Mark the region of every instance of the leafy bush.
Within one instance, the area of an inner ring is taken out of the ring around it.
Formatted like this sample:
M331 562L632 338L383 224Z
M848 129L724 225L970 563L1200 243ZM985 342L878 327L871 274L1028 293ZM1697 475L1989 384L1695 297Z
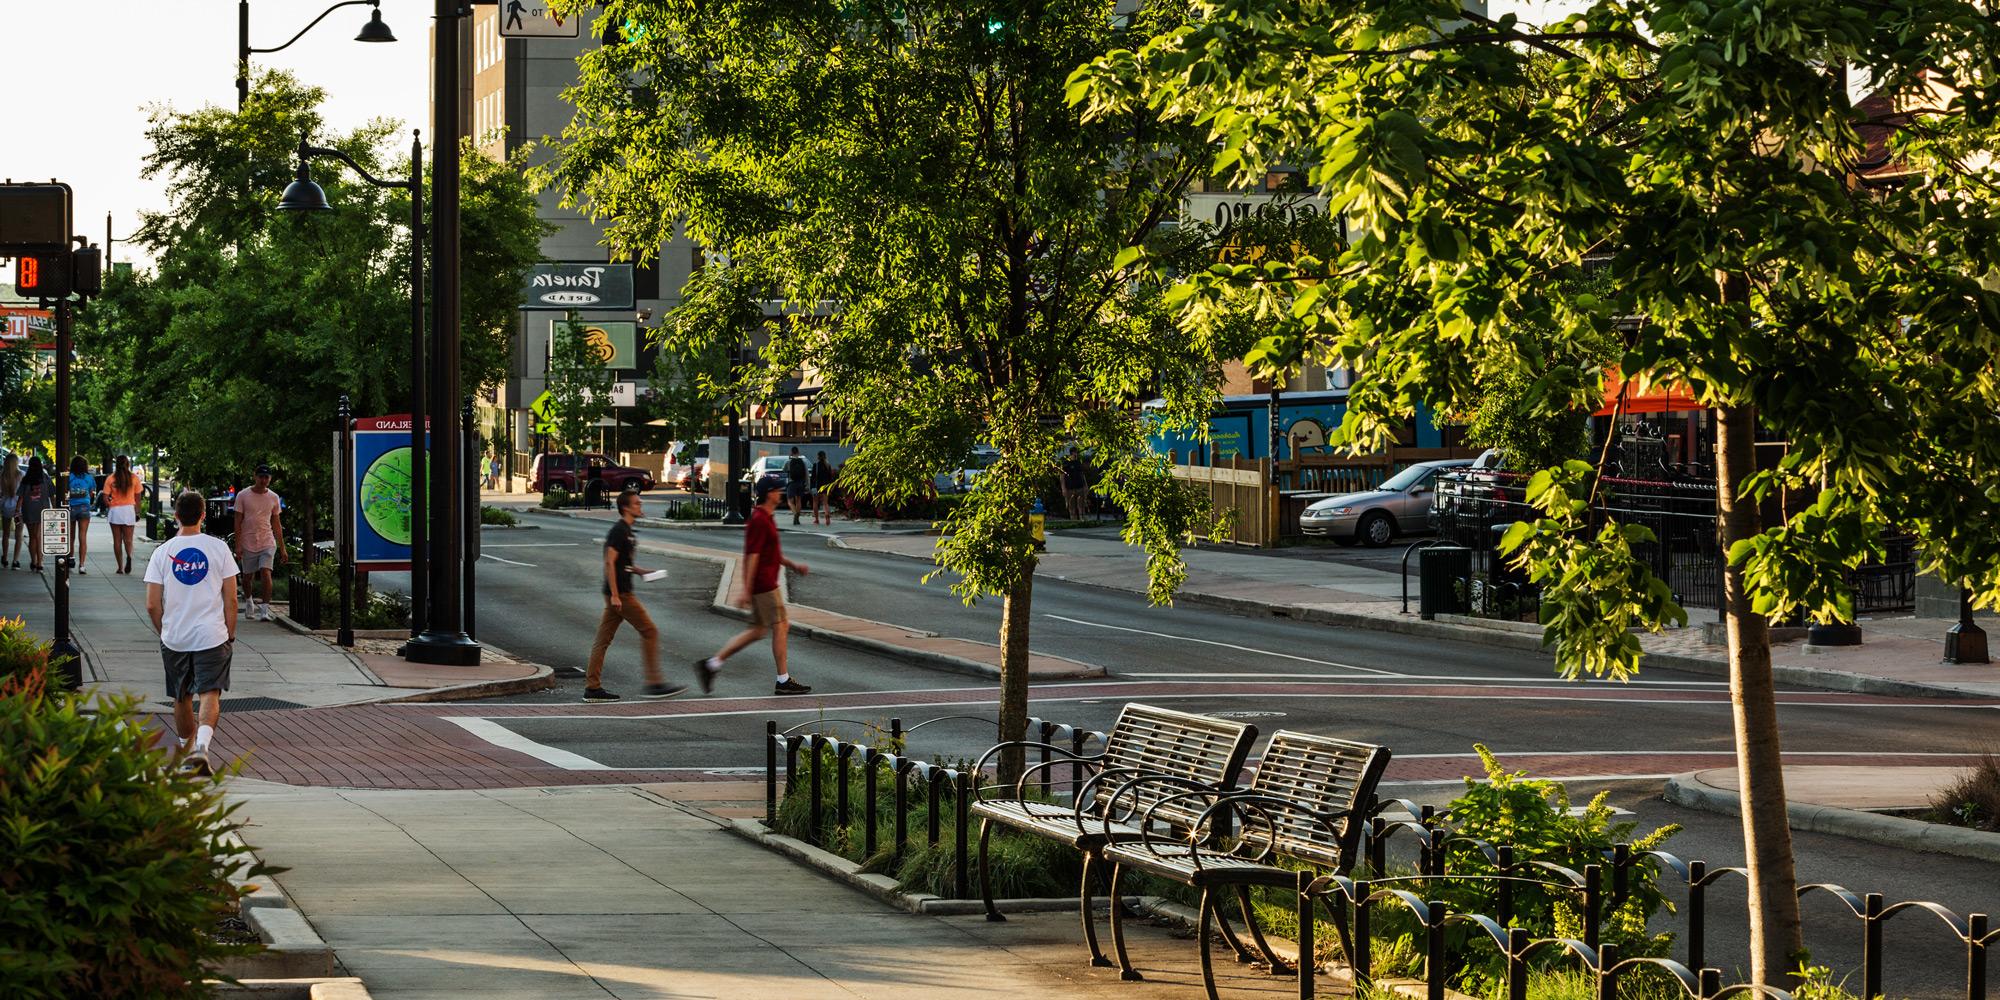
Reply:
M481 525L487 525L506 526L510 527L518 524L518 519L515 514L510 511L492 506L482 505L480 509Z
M221 942L211 931L234 910L239 896L227 875L240 867L253 877L275 872L256 863L231 835L241 827L214 780L183 773L150 745L152 736L130 720L137 699L103 698L95 701L47 692L40 671L0 683L0 977L10 998L179 998L211 995L204 981L225 957L257 951L258 945Z
M2000 832L2000 758L1989 752L1972 768L1964 772L1932 798L1928 820L1992 832Z
M558 486L553 486L543 493L539 502L539 506L544 509L554 509L581 505L581 496L574 496L564 489Z
M357 577L357 588L353 596L353 628L364 630L406 628L410 620L410 602L407 595L379 592L362 585ZM337 620L339 591L337 560L322 559L302 575L320 587L326 621Z
M0 618L0 683L40 674L60 664L63 660L51 661L51 644L40 640L27 630L24 619L18 618Z

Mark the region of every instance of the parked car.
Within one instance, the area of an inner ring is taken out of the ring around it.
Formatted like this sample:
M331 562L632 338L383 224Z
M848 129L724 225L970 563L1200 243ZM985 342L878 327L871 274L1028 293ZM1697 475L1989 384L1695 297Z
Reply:
M1430 531L1431 495L1437 475L1443 470L1472 467L1473 459L1425 461L1413 464L1373 489L1331 497L1311 504L1301 516L1300 525L1303 534L1329 537L1348 543L1357 541L1372 547L1387 546L1397 535Z
M705 467L709 456L709 442L704 439L697 441L684 441L676 444L662 473L661 480L692 492L705 487L706 477Z
M982 447L976 449L961 468L949 474L945 481L938 486L942 492L965 493L971 490L985 470L998 460L1000 454L997 449Z
M562 454L542 454L535 457L530 476L530 491L545 492L555 486L573 493L579 491L579 471L587 474L593 463L599 467L602 480L608 490L628 489L649 490L655 486L655 480L649 470L613 463L602 453L579 453L574 455Z
M765 456L754 460L739 478L744 485L751 486L764 476L771 475L786 478L785 471L789 458L789 454Z

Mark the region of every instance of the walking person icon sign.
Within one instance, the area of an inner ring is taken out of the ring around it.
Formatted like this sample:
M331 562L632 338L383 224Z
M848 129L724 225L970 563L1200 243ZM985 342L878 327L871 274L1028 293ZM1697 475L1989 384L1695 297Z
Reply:
M500 19L499 34L504 38L576 38L580 36L580 27L585 18L562 15L550 10L545 0L507 0L495 13Z

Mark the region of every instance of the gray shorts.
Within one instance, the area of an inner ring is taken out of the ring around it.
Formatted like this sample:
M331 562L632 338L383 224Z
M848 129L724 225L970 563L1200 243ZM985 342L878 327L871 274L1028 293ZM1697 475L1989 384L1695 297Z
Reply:
M275 547L258 550L246 551L239 565L239 572L245 575L255 574L261 570L273 570L275 555Z
M166 686L169 699L178 700L209 691L228 691L233 646L226 644L202 651L182 652L161 647L165 671Z

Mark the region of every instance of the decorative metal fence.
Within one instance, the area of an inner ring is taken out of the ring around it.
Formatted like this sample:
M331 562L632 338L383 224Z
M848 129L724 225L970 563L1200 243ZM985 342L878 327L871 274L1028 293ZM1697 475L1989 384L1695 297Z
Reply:
M322 629L324 620L323 597L319 584L302 573L294 572L287 575L288 604L287 615L291 620L308 629Z
M1448 972L1467 955L1451 956L1448 930L1461 926L1475 929L1461 949L1491 947L1504 961L1508 1000L1526 1000L1530 973L1546 952L1567 960L1592 979L1602 1000L1615 1000L1620 981L1644 969L1656 970L1695 1000L1759 993L1790 1000L1783 990L1745 984L1723 985L1721 969L1709 965L1709 896L1720 881L1749 875L1743 866L1718 867L1663 852L1617 844L1580 869L1520 854L1514 845L1490 843L1451 832L1448 812L1393 798L1375 803L1360 843L1368 877L1331 876L1302 870L1299 881L1300 954L1314 954L1314 916L1322 910L1351 932L1352 954L1347 956L1357 982L1372 982L1375 972L1369 932L1386 910L1409 912L1422 936L1424 976L1429 1000L1444 1000ZM874 856L886 838L900 860L916 838L934 849L945 838L938 806L949 797L960 819L967 816L985 775L913 757L905 749L909 736L933 724L968 721L995 726L983 716L946 716L906 728L895 718L884 728L857 720L821 719L783 730L775 720L766 724L766 824L776 825L781 796L805 795L807 840L825 847L829 820L836 829L863 815L864 854ZM1986 913L1963 914L1929 901L1888 902L1882 893L1859 893L1829 882L1800 885L1801 898L1820 892L1838 899L1859 924L1861 999L1883 996L1886 924L1904 913L1929 913L1962 951L1966 1000L1987 1000L1987 954L2000 940ZM1601 940L1605 920L1627 899L1635 874L1684 891L1678 955L1623 955L1615 942ZM1518 896L1528 889L1553 890L1574 896L1581 915L1581 937L1537 937L1516 924ZM1031 717L1027 730L1045 744L1071 747L1078 756L1105 734ZM1443 901L1423 896L1425 885L1471 884L1486 894L1488 912L1453 912ZM970 823L960 821L953 832L953 898L972 898ZM852 803L848 780L856 767L862 776L892 775L891 816L882 830L876 780L862 781L864 802ZM1388 875L1390 847L1399 837L1414 840L1415 871ZM801 729L850 725L878 733L884 746ZM1037 769L1040 793L1061 802L1060 762ZM919 800L927 805L928 827L911 831L910 811ZM1087 762L1072 763L1068 789L1083 786ZM1313 976L1300 976L1299 996L1313 997ZM1459 866L1475 859L1484 870L1468 871ZM1051 754L1044 748L1039 764L1048 765Z

